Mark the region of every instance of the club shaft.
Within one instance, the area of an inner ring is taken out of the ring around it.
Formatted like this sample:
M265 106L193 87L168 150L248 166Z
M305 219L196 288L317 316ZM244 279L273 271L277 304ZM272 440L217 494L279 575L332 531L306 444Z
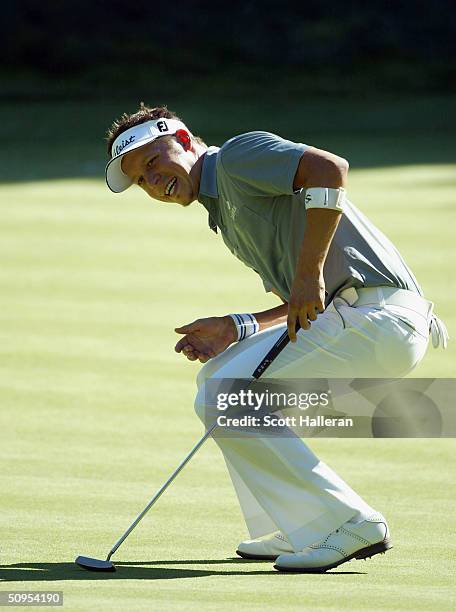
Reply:
M217 426L217 421L207 431L204 435L180 464L165 483L157 492L147 505L112 548L107 557L106 561L110 561L111 557L152 507L174 480L180 472L196 453L199 449L210 436ZM289 342L288 331L284 332L270 350L252 374L252 379L258 379L266 370L278 355ZM299 324L296 325L296 332L299 328Z
M183 461L179 465L173 473L160 489L157 492L144 509L137 517L127 530L115 544L111 550L106 560L109 561L111 557L147 513L170 485L180 472L196 453L199 449L210 436L217 425L215 422L214 424L204 435L193 448Z

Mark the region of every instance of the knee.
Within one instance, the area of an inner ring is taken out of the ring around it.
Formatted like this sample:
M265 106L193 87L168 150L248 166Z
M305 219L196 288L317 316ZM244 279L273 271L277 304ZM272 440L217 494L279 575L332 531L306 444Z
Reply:
M199 392L198 391L194 404L195 413L202 422L205 422L205 416L206 408L204 403L199 396Z
M207 379L210 375L210 361L208 362L202 366L197 375L196 381L198 389L199 390L204 384Z
M206 386L205 382L209 375L207 364L205 364L199 371L196 380L198 391L195 399L194 406L195 411L200 420L204 422L205 420L206 404L205 400L206 392Z
M195 399L194 406L195 411L200 420L208 427L213 423L214 419L216 419L218 412L217 408L211 404L207 397L206 392L206 382L200 385Z

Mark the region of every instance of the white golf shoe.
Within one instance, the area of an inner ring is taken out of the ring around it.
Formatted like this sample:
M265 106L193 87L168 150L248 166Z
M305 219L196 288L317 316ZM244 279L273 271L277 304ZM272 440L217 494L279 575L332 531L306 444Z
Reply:
M274 568L280 571L311 573L324 572L352 559L364 559L383 552L393 547L389 537L389 530L385 519L380 513L358 523L347 522L338 529L329 534L326 538L305 548L301 552L290 554L282 554L276 560Z
M242 541L235 552L240 556L247 559L270 560L275 560L281 555L285 553L293 553L293 549L284 535L279 530L269 536L261 539Z

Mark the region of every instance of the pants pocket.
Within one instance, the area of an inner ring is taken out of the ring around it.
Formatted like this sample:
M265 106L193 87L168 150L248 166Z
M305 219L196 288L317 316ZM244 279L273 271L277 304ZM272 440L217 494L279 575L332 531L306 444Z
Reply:
M385 313L389 319L382 327L382 332L376 345L376 357L379 365L384 372L380 375L401 378L405 376L414 369L424 356L428 345L428 336L424 336L421 332L416 329L413 321L405 321L389 313Z
M397 306L386 305L385 310L396 317L405 325L413 331L418 334L426 340L429 338L429 323L424 316L408 308Z

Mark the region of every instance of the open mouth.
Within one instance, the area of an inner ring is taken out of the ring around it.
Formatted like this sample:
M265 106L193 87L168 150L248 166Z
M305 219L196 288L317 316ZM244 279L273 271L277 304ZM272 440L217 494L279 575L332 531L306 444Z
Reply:
M177 182L177 178L176 177L172 177L168 182L165 188L165 190L164 192L166 196L171 196L173 193Z

